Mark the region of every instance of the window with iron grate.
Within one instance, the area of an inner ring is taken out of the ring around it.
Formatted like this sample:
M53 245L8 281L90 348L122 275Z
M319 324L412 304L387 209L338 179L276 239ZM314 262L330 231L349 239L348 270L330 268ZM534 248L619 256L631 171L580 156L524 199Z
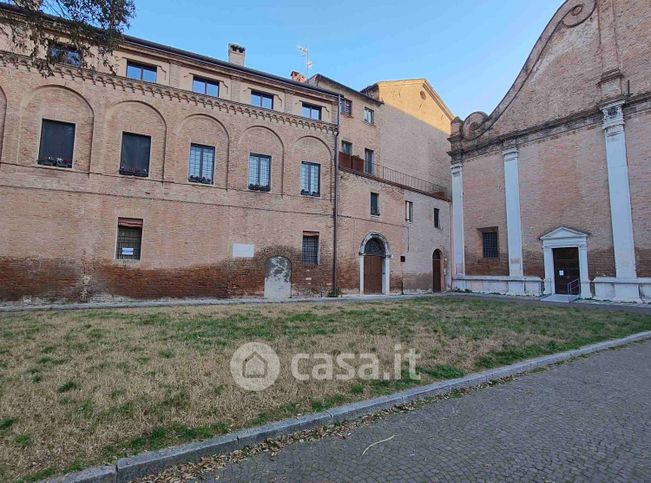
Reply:
M124 259L139 260L141 256L142 230L143 219L119 218L118 223L117 247L116 256L117 259Z
M319 238L318 234L308 233L304 233L302 243L302 263L306 265L318 265L319 261Z
M491 230L489 231L482 231L483 258L499 258L498 239L498 232Z

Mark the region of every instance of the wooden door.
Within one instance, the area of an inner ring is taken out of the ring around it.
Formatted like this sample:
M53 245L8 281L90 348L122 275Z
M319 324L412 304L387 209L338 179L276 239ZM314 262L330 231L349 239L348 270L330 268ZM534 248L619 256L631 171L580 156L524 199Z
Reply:
M433 256L432 264L433 282L433 292L441 292L442 288L441 279L441 260L440 253L437 249Z
M578 248L557 248L553 250L555 285L555 293L560 294L570 294L570 283L580 278L579 259L579 253ZM571 295L579 295L580 291L580 283L573 283L571 287Z
M385 257L370 255L364 255L364 294L382 294L382 274L383 258Z

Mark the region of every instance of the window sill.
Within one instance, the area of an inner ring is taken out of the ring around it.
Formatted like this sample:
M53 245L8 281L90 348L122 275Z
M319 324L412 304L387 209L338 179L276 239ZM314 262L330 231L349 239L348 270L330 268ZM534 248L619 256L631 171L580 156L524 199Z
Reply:
M270 186L265 186L267 187L254 185L249 185L248 188L249 191L262 192L270 192Z
M71 170L73 166L73 162L69 161L50 159L41 159L36 161L39 166L48 167L68 169Z
M213 181L208 179L209 178L201 178L195 177L195 179L192 179L192 177L188 179L188 182L192 184L209 185L213 185Z
M380 213L371 213L370 216L374 218L379 218L381 216Z
M148 178L149 176L148 172L143 170L131 170L119 169L119 174L123 176L128 176L135 177Z
M301 191L301 196L308 198L320 198L320 193L315 193L313 194Z

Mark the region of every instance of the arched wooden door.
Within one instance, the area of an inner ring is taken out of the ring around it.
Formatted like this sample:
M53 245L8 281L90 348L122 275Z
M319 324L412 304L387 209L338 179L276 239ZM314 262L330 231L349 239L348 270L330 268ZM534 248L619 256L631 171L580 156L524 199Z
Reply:
M384 260L386 253L383 242L376 238L371 238L366 244L364 248L364 294L379 294L383 293L383 270Z
M433 252L432 263L433 285L433 292L437 293L442 291L442 262L441 251L437 249Z

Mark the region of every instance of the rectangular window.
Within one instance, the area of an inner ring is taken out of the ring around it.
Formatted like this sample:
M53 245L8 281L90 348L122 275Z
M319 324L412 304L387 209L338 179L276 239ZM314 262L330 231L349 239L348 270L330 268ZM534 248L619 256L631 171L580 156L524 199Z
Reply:
M307 118L315 120L321 120L322 108L318 106L305 103L302 103L302 115Z
M320 165L315 163L306 162L304 161L301 165L301 194L303 195L319 197L320 195Z
M377 193L371 193L370 196L370 211L371 215L378 216L380 215L379 206L379 194Z
M126 175L145 177L149 175L150 150L151 146L151 137L149 136L123 132L122 140L121 157L119 174Z
M413 202L409 201L405 201L405 220L410 223L413 222Z
M434 208L434 227L436 228L440 228L440 211L438 208Z
M374 124L374 111L371 109L365 107L364 110L364 121L369 124Z
M364 171L369 174L374 174L374 151L369 149L365 149L365 158Z
M155 66L151 66L129 61L127 64L127 77L132 79L141 80L147 82L156 83L157 69Z
M319 235L314 233L304 232L303 236L302 247L302 263L306 265L318 265L319 261Z
M74 146L75 130L75 124L43 119L38 160L38 164L68 168L72 168Z
M251 190L266 191L270 191L270 171L271 157L269 156L254 154L250 154L249 161L249 179L248 188Z
M207 146L196 144L191 144L189 159L189 175L188 180L195 183L212 184L213 180L214 160L215 151L214 147Z
M264 93L257 91L251 91L251 105L268 109L273 109L273 95Z
M219 82L200 78L195 76L193 79L193 83L192 86L193 92L215 97L219 97Z
M143 219L122 218L118 218L118 225L117 248L116 257L118 259L126 259L139 260L141 255L142 228L143 224Z
M51 61L70 65L76 67L80 67L82 58L80 52L74 48L58 44L51 44L48 49L48 56Z
M342 141L341 144L342 152L348 155L352 155L353 153L353 144L349 142L345 141Z
M348 99L344 98L341 98L340 105L340 113L347 116L352 116L352 101Z
M483 253L483 258L499 258L498 241L498 232L491 230L481 231L482 235Z

